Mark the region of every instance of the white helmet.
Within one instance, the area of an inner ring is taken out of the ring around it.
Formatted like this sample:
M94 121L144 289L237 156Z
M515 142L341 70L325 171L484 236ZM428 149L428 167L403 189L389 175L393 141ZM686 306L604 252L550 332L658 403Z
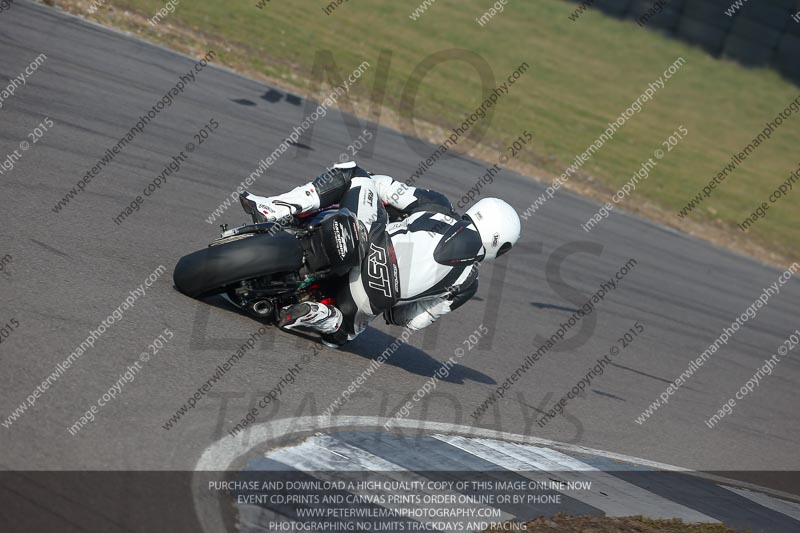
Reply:
M465 217L469 218L477 229L482 241L485 251L485 259L493 259L510 250L520 237L521 225L519 217L513 207L506 202L496 198L484 198L479 201L466 212Z

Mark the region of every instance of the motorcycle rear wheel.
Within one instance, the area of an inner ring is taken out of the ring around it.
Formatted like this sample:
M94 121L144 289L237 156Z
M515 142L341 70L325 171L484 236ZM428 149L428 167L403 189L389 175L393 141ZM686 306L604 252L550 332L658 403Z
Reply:
M303 249L298 239L287 233L257 234L250 237L212 246L185 256L178 261L174 270L173 279L176 288L181 292L193 298L200 298L225 292L227 286L246 280L276 273L299 271L303 264Z

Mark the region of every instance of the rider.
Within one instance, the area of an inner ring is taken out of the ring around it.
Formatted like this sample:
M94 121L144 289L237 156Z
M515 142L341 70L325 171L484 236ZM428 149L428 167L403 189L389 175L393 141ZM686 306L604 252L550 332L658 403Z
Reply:
M353 162L336 165L313 181L281 195L267 198L243 192L240 198L241 206L257 222L274 221L337 204L340 209L349 209L364 225L369 236L369 253L361 265L350 270L349 281L336 297L336 306L313 302L298 303L282 310L279 326L284 329L307 328L318 331L327 345L337 347L359 335L371 320L382 313L387 323L417 330L428 326L441 316L461 306L476 293L478 286L478 263L485 259L493 259L510 250L520 237L520 221L516 212L508 203L496 198L484 198L469 209L462 219L456 214L449 200L438 192L407 186L387 176L368 173ZM398 222L390 222L387 210L405 218Z

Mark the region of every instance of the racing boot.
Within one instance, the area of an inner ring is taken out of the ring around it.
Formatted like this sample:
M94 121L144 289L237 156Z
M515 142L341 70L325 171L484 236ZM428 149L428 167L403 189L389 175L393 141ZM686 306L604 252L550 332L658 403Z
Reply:
M274 222L289 219L295 215L319 209L320 205L320 198L313 183L307 183L288 192L274 197L262 197L243 191L239 196L240 202L245 212L253 218L254 223L267 222Z
M342 330L343 314L336 307L315 302L304 302L283 308L278 328L289 330L296 328L304 328L313 330L322 334L322 341L326 346L337 348L347 341L347 336Z

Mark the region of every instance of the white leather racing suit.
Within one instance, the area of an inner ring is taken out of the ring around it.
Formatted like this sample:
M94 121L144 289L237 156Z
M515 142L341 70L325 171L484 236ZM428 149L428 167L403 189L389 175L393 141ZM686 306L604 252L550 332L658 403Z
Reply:
M418 330L430 325L441 316L459 307L474 295L478 287L478 261L482 258L483 246L477 231L469 220L463 220L455 214L449 201L439 193L405 185L386 175L371 175L357 167L353 167L348 189L339 201L340 208L350 209L366 226L369 232L370 246L360 268L351 269L348 290L338 296L337 305L344 315L343 328L349 340L362 332L373 318L382 313L388 323ZM387 208L393 219L406 217L396 222L390 222Z

